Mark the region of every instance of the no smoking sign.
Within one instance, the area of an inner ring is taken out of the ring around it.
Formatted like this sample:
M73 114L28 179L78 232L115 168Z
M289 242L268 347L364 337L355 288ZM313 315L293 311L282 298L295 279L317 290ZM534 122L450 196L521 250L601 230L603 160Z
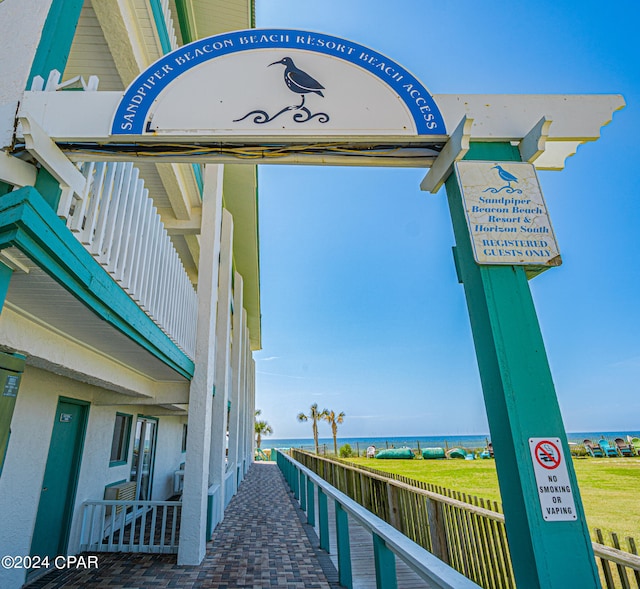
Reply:
M556 438L530 438L529 443L543 519L547 521L572 521L577 519L574 497L560 440Z
M558 468L561 462L561 453L558 445L548 440L544 440L537 443L535 447L535 458L539 465L546 469L551 470Z

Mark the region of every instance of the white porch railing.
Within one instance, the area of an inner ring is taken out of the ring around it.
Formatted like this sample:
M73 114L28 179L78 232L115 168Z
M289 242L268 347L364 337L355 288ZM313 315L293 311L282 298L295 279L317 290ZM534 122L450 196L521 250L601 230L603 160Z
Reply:
M82 524L80 542L80 551L105 552L178 553L179 529L182 503L178 501L117 501L101 500L84 502L82 508Z
M169 39L171 50L174 50L178 47L174 24L169 4L169 0L160 0L160 3L163 17L167 31Z
M139 174L139 170L130 162L81 163L81 171L87 180L87 188L83 197L61 201L58 215L66 219L67 226L76 234L77 238L168 337L190 357L194 357L197 304L196 292L187 274Z

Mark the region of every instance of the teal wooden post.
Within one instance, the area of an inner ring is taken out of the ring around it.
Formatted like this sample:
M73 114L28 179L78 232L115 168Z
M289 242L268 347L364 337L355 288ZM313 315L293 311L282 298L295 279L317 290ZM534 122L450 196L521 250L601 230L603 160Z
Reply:
M306 483L305 485L306 477L305 475L301 470L299 474L300 476L299 480L300 498L300 506L303 511L306 511Z
M307 479L307 521L309 525L315 527L315 499L314 484L311 479Z
M395 554L387 547L385 541L373 532L373 543L376 579L376 589L397 589L396 567Z
M292 463L292 486L295 500L300 499L298 468Z
M340 585L349 589L353 589L350 545L348 515L337 500L335 503L336 533L337 543L338 565L339 581Z
M26 89L30 89L34 77L39 75L46 81L50 72L55 69L63 74L67 63L84 0L53 0L42 33L40 41L31 69ZM35 187L53 209L57 210L61 192L59 184L46 169L42 168L38 172Z
M600 584L585 517L553 382L525 270L522 266L481 266L475 263L458 182L454 173L445 182L456 242L455 255L459 278L464 286L498 474L510 551L517 585L528 589L599 588ZM575 521L547 521L543 519L528 439L537 437L554 437L560 439L574 496L577 517ZM474 143L465 159L493 161L520 161L518 148L502 143Z
M318 508L319 530L320 534L319 541L319 546L327 552L330 550L329 537L328 514L327 496L319 486L318 488Z
M0 314L3 308L6 297L10 283L11 275L12 277L13 270L4 264L5 263L0 262Z

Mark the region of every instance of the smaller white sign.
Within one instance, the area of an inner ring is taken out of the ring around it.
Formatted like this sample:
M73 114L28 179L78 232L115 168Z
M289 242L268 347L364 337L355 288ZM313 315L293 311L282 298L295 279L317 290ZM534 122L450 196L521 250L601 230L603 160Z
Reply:
M577 519L573 490L571 485L560 439L556 438L530 438L529 443L543 519L547 521L572 521Z
M498 264L540 266L560 266L561 258L534 166L528 163L513 162L462 161L455 164L455 169L462 192L462 198L476 263L481 264Z

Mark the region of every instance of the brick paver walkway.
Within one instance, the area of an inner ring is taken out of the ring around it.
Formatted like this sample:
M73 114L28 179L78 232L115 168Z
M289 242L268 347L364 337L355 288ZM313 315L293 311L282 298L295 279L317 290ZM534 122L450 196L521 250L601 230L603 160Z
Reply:
M328 581L314 548L308 538L282 476L275 463L262 462L252 465L236 496L231 501L225 513L225 518L215 531L213 539L207 546L207 555L199 567L178 567L175 555L98 554L99 568L85 571L53 572L29 586L34 589L81 589L92 587L115 589L177 588L182 589L256 589L273 587L291 589L329 589L337 585Z

